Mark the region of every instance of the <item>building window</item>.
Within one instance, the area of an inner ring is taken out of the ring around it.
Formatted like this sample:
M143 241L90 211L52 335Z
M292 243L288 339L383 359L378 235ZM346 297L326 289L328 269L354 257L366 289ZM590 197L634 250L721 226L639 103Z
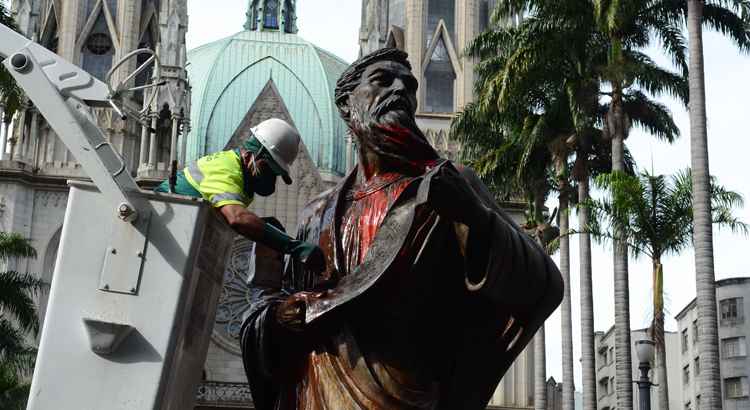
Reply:
M598 368L600 369L607 365L607 354L608 350L606 346L601 346L598 351Z
M728 299L720 300L720 311L721 325L732 325L738 323L742 323L743 319L743 298L732 298Z
M691 402L689 401L685 403L685 410L691 410Z
M98 79L103 80L112 66L114 54L114 48L104 14L100 12L98 17L81 50L82 62L82 68Z
M748 382L747 377L733 377L725 379L725 393L727 399L743 398L748 396Z
M285 16L284 18L285 32L290 33L294 33L296 30L296 18L295 3L290 0L285 0Z
M448 52L442 37L440 37L434 49L424 76L426 85L424 111L434 113L450 113L454 112L454 92L456 75L455 75Z
M683 384L688 384L690 380L690 369L689 371L690 366L689 365L685 365L683 369Z
M698 395L695 400L695 410L700 410L701 397L702 396Z
M694 320L692 324L692 331L693 335L692 338L693 344L696 344L698 340L698 329L697 320Z
M279 29L278 16L278 0L267 0L265 4L264 13L264 28L273 29Z
M687 352L688 348L688 331L689 330L685 329L681 332L681 348L683 353Z
M723 358L743 357L747 355L746 348L746 341L745 337L735 337L731 338L727 338L722 340L722 354Z
M611 395L615 394L615 381L614 377L611 377L609 381L609 395Z
M608 364L613 364L615 359L615 355L614 348L612 347L610 348L609 349L609 357Z
M608 395L609 395L609 379L605 377L605 378L600 379L599 384L599 394L600 398L602 398Z
M700 369L700 362L699 357L696 357L694 360L694 373L696 376L700 374L701 370Z
M427 7L427 19L425 29L425 44L429 44L432 39L440 20L444 20L446 28L455 45L455 0L429 0Z
M400 28L404 29L406 25L405 22L405 0L390 0L388 7L388 22L389 26L396 26Z

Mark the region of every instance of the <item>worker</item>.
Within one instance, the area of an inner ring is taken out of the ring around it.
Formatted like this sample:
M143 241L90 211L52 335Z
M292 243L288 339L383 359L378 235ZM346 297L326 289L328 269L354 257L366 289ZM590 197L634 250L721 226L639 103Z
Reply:
M280 176L287 185L293 183L288 171L297 157L300 137L297 131L283 120L272 118L261 123L251 129L251 135L243 147L234 150L217 152L201 158L187 165L184 170L178 171L172 187L169 180L165 181L154 190L157 192L172 193L202 198L208 201L219 211L234 230L245 237L298 260L314 272L325 272L325 261L322 251L317 245L293 239L285 233L247 209L256 194L264 197L272 195L275 191L277 177Z

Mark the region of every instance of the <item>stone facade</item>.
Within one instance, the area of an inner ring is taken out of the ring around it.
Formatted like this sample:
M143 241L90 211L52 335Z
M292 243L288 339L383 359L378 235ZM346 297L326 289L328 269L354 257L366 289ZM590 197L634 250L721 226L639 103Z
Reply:
M748 355L750 336L750 277L719 280L716 285L719 321L720 372L722 380L723 410L750 410L750 359ZM679 356L679 366L676 366L680 374L679 382L682 387L681 401L672 410L700 410L700 390L699 381L700 371L698 341L697 310L696 301L694 300L676 315L679 332L679 347L675 348Z
M595 360L597 389L597 410L616 410L615 377L615 341L614 326L607 332L595 332L595 346L596 356ZM678 350L679 339L677 332L665 332L665 343L667 355L667 379L669 406L671 410L680 409L680 405L682 391L680 379L680 373L677 365L680 360ZM631 330L631 352L633 359L633 371L632 376L633 380L637 380L641 377L635 347L635 342L644 339L651 339L648 329ZM659 410L658 398L656 388L651 391L651 409ZM638 388L634 384L633 396L634 404L634 410L638 410L639 400ZM649 376L652 382L656 384L662 384L652 367Z

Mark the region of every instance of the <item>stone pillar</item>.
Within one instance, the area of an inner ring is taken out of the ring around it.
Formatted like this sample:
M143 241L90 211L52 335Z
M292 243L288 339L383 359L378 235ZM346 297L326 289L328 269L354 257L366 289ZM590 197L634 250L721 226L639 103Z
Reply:
M409 60L412 66L412 73L421 83L423 69L422 64L425 42L423 39L424 24L425 4L422 0L406 0L406 13L405 50L410 56ZM421 109L422 102L418 95L419 104ZM424 93L420 91L420 94Z
M187 119L183 119L182 126L183 127L182 132L181 146L180 153L180 164L184 167L186 164L187 159L186 155L187 145L187 138L190 132L190 121Z
M16 142L18 138L14 136L15 137L13 137L9 139L10 143L10 147L9 160L11 160L11 161L15 159L15 156ZM23 131L22 127L19 133L20 133L24 132Z
M150 169L156 170L157 164L157 159L158 154L157 149L157 145L158 133L155 132L158 124L158 114L153 114L151 121L151 128L155 131L150 137L149 154L148 164Z
M172 116L172 127L171 131L170 152L169 162L170 172L173 162L177 160L177 150L178 136L180 121L180 117L177 113Z
M138 169L140 169L146 165L148 160L148 150L150 135L149 127L145 125L142 125L141 130L140 150L139 157Z
M3 147L0 151L0 160L4 160L5 158L6 139L9 125L10 124L9 120L6 124L5 120L4 107L0 105L0 147Z
M28 160L30 164L34 164L38 144L39 136L39 112L35 109L32 114L31 125L29 136L27 139L24 150L24 157Z
M2 146L1 159L4 160L8 159L7 150L8 141L12 138L11 134L11 130L10 127L11 121L6 121L8 122L4 122L3 127L4 129L2 141Z
M58 15L58 21L61 22L58 33L59 39L58 50L58 54L69 61L76 61L80 51L76 49L76 45L78 34L78 28L81 24L79 19L87 19L89 16L82 16L80 0L67 0L56 4L61 5Z

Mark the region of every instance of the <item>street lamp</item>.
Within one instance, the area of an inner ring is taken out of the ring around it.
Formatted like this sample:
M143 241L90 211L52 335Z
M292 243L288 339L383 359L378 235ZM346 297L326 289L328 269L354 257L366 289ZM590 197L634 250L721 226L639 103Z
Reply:
M650 388L653 385L649 378L649 372L655 353L655 341L644 339L635 342L636 353L639 360L639 369L641 372L640 379L636 382L639 389L639 410L651 410Z

